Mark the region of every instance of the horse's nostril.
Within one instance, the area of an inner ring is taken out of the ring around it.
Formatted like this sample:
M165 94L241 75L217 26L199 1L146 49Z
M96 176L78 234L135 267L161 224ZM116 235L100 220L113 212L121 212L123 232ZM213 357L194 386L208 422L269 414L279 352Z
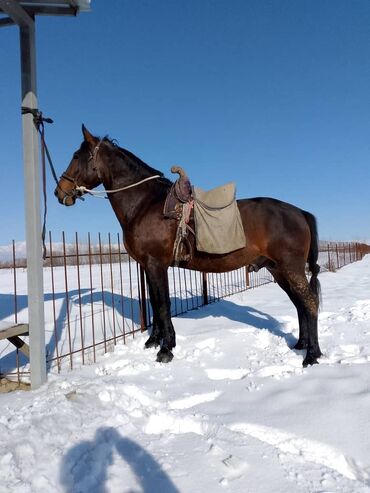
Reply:
M56 190L55 188L54 194L57 198L58 195L57 188Z

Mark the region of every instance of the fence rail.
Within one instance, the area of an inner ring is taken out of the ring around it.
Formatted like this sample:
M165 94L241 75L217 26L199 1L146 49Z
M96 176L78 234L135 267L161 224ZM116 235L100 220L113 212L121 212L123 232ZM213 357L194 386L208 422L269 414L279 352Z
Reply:
M320 242L319 263L321 267L321 271L329 271L334 272L339 269L350 263L361 260L366 254L370 253L370 246L366 244L357 242L348 243L344 242Z
M125 252L120 234L103 238L100 234L93 238L90 234L82 241L77 232L69 243L63 233L60 242L54 242L50 232L44 268L44 294L47 366L49 371L58 371L66 367L72 368L97 361L98 355L111 350L119 342L125 343L139 332L146 330L152 323L152 314L144 272L140 266ZM273 280L269 272L263 269L257 273L251 273L245 268L222 274L208 274L177 268L169 268L169 279L172 316L180 315L233 294L260 286ZM16 323L28 323L27 297L27 266L12 242L11 258L0 270L0 319ZM370 249L367 245L356 243L321 243L319 261L323 270L333 271L351 262L361 259ZM26 357L6 341L0 341L0 376L20 380L28 377L28 362Z

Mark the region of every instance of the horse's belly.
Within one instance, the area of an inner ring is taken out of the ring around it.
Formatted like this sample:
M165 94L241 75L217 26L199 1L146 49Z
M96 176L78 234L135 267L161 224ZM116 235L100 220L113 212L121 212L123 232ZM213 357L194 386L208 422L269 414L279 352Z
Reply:
M195 251L192 259L187 263L186 267L190 269L206 272L218 273L231 271L247 265L253 260L252 256L248 255L245 248L226 254L219 255L203 253Z

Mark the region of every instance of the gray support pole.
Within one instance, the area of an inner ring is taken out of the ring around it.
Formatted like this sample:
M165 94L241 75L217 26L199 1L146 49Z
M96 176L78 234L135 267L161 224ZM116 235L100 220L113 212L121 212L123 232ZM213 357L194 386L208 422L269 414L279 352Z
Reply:
M43 283L42 249L41 238L40 179L38 153L38 134L33 122L32 114L24 114L22 118L25 191L26 242L27 248L27 273L28 295L30 360L31 374L31 388L37 388L46 382L45 332ZM29 107L33 109L37 108L36 73L35 28L34 19L26 26L20 25L21 70L22 98L22 106Z

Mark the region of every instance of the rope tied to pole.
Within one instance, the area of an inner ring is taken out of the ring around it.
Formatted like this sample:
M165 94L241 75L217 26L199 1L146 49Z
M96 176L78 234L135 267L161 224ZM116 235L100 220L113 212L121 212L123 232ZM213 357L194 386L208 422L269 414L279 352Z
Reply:
M43 190L44 206L42 233L43 255L43 259L47 258L46 257L46 244L45 242L46 232L47 204L46 177L46 158L48 160L52 175L57 185L58 184L58 180L47 145L45 141L45 130L44 123L53 123L52 119L43 116L42 112L37 109L33 108L25 107L21 107L22 115L29 114L33 115L33 121L35 126L37 130L40 135L41 145L42 169Z

